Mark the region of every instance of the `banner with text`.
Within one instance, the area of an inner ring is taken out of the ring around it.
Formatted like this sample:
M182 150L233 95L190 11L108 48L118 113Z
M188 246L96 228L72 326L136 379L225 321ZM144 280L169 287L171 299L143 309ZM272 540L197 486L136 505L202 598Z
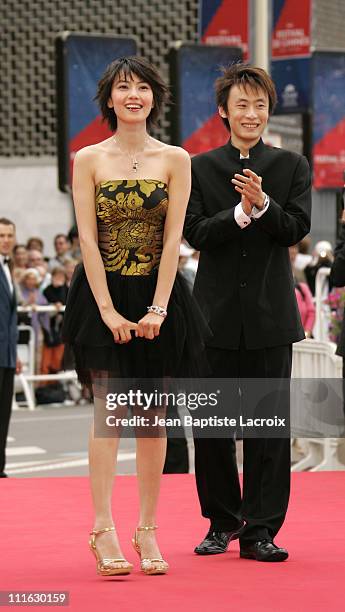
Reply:
M273 0L273 21L271 43L271 73L276 85L278 98L277 113L294 113L305 112L310 109L311 103L310 95L311 85L310 73L311 17L311 0Z
M345 54L341 52L316 52L313 56L313 83L314 87L313 98L313 153L314 187L318 189L341 189L344 183L345 157Z
M250 55L249 42L249 0L210 0L200 0L200 38L202 42L211 45L228 45L234 47L238 47L242 49L243 57L244 61L248 61Z
M133 38L115 37L111 35L88 34L73 32L65 32L58 36L56 41L57 61L57 98L58 132L59 182L59 186L62 191L68 191L72 181L73 160L77 151L85 146L99 142L111 135L110 129L102 120L98 106L94 100L97 90L98 81L108 64L117 58L128 55L134 55L136 51L136 42Z
M171 50L170 55L170 80L172 87L174 102L171 107L170 119L171 123L171 139L172 143L183 147L192 155L204 152L225 144L229 138L229 134L219 116L214 93L214 82L221 74L221 67L241 59L241 49L224 46L192 45L186 44Z

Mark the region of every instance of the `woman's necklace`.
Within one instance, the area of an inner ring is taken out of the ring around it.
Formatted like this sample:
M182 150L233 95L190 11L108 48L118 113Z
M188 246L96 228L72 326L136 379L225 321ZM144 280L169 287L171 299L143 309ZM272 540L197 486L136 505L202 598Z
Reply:
M139 162L137 158L138 153L142 153L143 152L148 141L148 137L146 135L142 149L132 152L128 151L124 151L120 145L118 138L117 139L115 135L113 138L115 143L122 154L128 156L131 161L132 170L137 173L139 166Z

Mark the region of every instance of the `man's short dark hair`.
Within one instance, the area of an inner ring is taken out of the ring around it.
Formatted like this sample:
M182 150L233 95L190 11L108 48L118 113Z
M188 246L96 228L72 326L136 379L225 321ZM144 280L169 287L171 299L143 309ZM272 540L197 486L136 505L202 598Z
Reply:
M147 125L148 129L156 125L163 106L169 99L169 89L154 66L145 59L137 56L121 57L114 61L107 67L98 84L98 89L95 98L99 105L103 119L103 121L107 121L111 131L115 131L117 127L117 118L113 108L108 108L108 101L111 95L112 87L116 78L121 76L126 80L130 80L135 75L150 85L153 92L153 107L147 119Z
M60 233L56 235L55 234L54 241L54 245L56 244L56 240L60 238L64 238L67 242L68 240L68 239L67 235L63 234L64 233Z
M3 217L1 218L0 219L0 224L7 225L11 225L15 230L15 223L8 219L8 218Z
M217 79L215 83L216 98L217 106L222 108L227 112L227 103L229 94L231 87L235 85L243 87L246 91L248 87L256 91L260 89L267 93L269 104L269 115L273 112L277 102L277 96L275 86L273 81L266 71L261 68L253 66L249 64L235 63L222 68L222 76ZM229 122L227 118L222 118L222 120L229 131Z

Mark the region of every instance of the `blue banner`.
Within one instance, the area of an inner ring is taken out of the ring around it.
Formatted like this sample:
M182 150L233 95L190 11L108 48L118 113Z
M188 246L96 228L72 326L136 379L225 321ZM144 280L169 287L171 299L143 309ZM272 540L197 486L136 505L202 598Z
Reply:
M177 73L175 77L178 96L177 103L173 109L175 122L178 126L178 143L192 154L200 153L224 144L230 135L225 128L219 116L215 99L214 82L221 74L221 67L240 60L242 50L226 46L222 47L201 45L182 45L176 52L176 61Z

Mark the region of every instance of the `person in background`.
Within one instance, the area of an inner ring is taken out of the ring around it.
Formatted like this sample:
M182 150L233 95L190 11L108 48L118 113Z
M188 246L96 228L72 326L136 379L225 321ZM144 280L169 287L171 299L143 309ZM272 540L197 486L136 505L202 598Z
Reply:
M11 261L10 257L15 243L15 226L13 222L6 218L0 218L0 335L1 339L0 346L0 478L8 477L5 471L5 463L6 457L5 452L10 419L11 415L15 373L19 374L21 370L21 364L16 355L17 341L17 328L16 295L11 274Z
M291 266L295 282L300 282L306 284L306 279L303 270L300 268L296 267L296 260L298 256L299 251L298 250L298 244L294 245L289 247L289 254Z
M75 268L78 263L78 261L74 259L68 259L65 263L63 267L65 272L66 278L66 284L69 288L72 278Z
M63 266L68 259L71 259L70 250L69 252L70 247L69 240L65 234L57 234L54 239L55 256L49 260L49 269L51 272L54 268Z
M318 272L320 268L331 268L333 259L332 245L327 241L322 241L316 242L316 244L313 250L313 257L311 263L304 268L304 274L312 295L315 296L316 278ZM325 285L324 297L326 298L332 286L328 279Z
M299 242L297 246L298 248L298 252L294 264L296 269L300 270L304 270L306 266L310 264L312 260L312 256L309 251L310 251L311 240L309 234Z
M28 268L35 268L38 272L40 276L40 283L39 287L42 292L51 282L51 275L48 269L48 264L44 257L42 252L36 249L32 249L28 251Z
M30 315L30 324L34 330L36 351L36 356L35 360L36 364L40 363L40 351L41 327L49 331L49 317L48 313L40 313L34 310L36 305L47 305L47 301L39 288L41 279L39 272L36 268L28 268L23 274L22 278L19 285L21 296L21 306L32 306L33 310Z
M334 253L334 259L331 270L330 280L333 286L338 287L345 287L345 212L343 208L341 221L340 219L341 227L339 237ZM336 354L342 357L343 365L343 410L345 416L345 322L344 324L345 319L343 318L342 328L337 345ZM344 208L345 201L342 207ZM344 317L345 317L345 309L344 311Z
M44 244L42 239L38 237L30 237L27 242L26 247L28 251L33 250L39 250L42 254L44 250Z
M16 244L13 250L13 267L12 274L15 281L18 282L20 281L23 271L25 271L27 267L28 261L28 252L26 246L23 244Z
M194 254L195 250L190 247L182 242L180 246L180 254L179 258L178 269L187 281L192 291L193 287L195 278L196 270L194 271L190 266L189 268L188 263L193 254Z
M78 262L81 261L82 257L80 246L78 230L76 225L70 229L70 230L68 234L68 239L70 243L70 254L72 258L77 260Z
M62 368L62 364L64 349L61 333L63 317L61 309L66 304L68 289L66 282L66 274L63 268L57 267L52 270L52 283L42 292L48 303L55 305L56 313L50 316L49 329L43 328L43 342L41 368L41 374L47 374L59 372Z
M305 280L299 280L303 272L294 267L295 260L298 253L298 245L289 246L289 252L291 265L294 278L296 298L306 338L312 338L313 334L312 333L315 321L315 317L316 311L311 292Z

